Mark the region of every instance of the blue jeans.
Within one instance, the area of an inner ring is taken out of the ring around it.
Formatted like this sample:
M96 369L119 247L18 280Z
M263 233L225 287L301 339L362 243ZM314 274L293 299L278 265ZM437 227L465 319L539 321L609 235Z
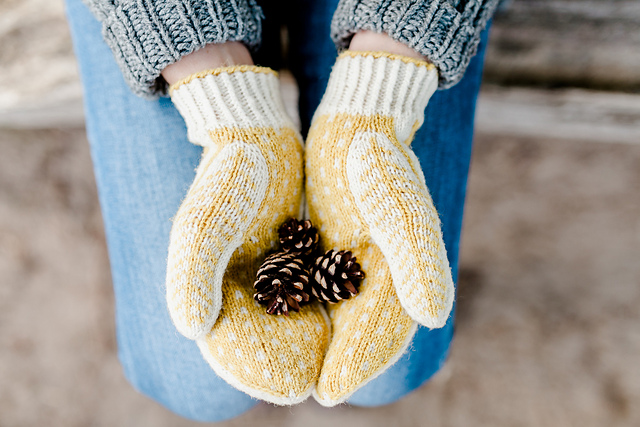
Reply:
M126 376L136 389L182 416L201 421L214 421L232 418L250 409L257 401L228 385L215 374L203 359L195 343L181 336L173 326L166 308L164 282L171 218L176 212L193 178L202 148L187 142L185 124L168 98L150 102L134 96L126 86L109 49L102 40L100 25L80 0L67 0L67 10L85 91L86 124L105 227L115 295L118 354ZM425 124L416 136L413 147L422 164L429 189L442 220L444 238L455 281L457 277L459 241L471 148L475 103L479 88L486 31L478 54L473 60L463 80L452 89L437 92L429 102ZM300 114L305 131L323 93L336 52L328 37L329 23L337 0L295 1L300 18L291 22L290 58L297 60L291 66L301 88ZM453 334L452 315L445 327L437 330L419 328L407 353L385 373L354 394L349 403L364 406L377 406L395 401L427 381L445 362Z

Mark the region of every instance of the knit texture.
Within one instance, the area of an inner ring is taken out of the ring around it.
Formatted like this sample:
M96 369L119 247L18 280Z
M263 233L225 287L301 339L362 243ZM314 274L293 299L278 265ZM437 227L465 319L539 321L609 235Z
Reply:
M389 54L346 51L339 57L333 69L325 95L314 117L307 142L306 157L306 189L311 220L320 227L321 241L324 250L334 248L352 250L367 275L356 297L328 307L334 332L317 387L316 398L324 405L330 406L341 402L396 361L407 347L419 323L430 328L439 328L445 324L453 304L454 286L440 229L439 219L426 186L418 160L409 147L415 132L423 123L426 104L437 86L438 77L434 65Z
M296 403L309 396L319 373L329 334L329 327L322 307L317 304L306 305L300 312L287 317L270 317L252 298L255 275L267 253L277 247L279 226L286 220L299 214L302 194L302 140L286 113L280 95L277 74L270 69L252 66L236 66L195 74L171 87L172 100L185 120L190 141L206 147L194 181L176 215L171 232L166 281L168 306L173 321L179 331L189 338L197 340L204 357L220 377L249 395L278 404Z
M153 98L166 92L167 86L160 74L165 67L176 62L182 57L210 43L222 43L226 41L239 41L253 49L260 43L262 11L254 0L155 0L141 1L83 0L101 22L103 37L111 49L127 83L135 94L148 98Z
M352 37L357 31L366 30L387 34L394 39L418 51L437 66L439 74L439 87L443 89L452 86L461 79L471 59L476 53L481 33L497 6L499 0L341 0L332 20L331 36L339 50L347 48Z
M302 307L299 313L290 312L289 316L266 315L264 307L255 302L250 284L255 278L257 264L247 263L240 268L240 263L228 271L223 289L223 306L219 320L208 334L197 342L203 356L218 375L231 385L255 398L279 405L291 405L301 402L310 396L320 374L323 359L330 337L330 322L322 306L316 303Z
M255 0L153 0L141 1L83 0L102 23L104 39L111 48L127 83L135 93L147 98L153 98L166 92L167 86L161 75L162 70L182 57L210 43L222 43L228 41L239 41L253 49L260 43L262 11ZM341 0L333 17L331 35L339 50L346 48L353 34L361 29L387 33L394 39L415 49L435 64L439 68L440 88L447 88L459 81L476 51L481 32L497 7L498 0Z

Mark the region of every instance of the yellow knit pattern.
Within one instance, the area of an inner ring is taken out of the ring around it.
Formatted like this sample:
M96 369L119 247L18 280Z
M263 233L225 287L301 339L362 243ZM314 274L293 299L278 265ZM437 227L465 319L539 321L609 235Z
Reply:
M331 406L343 401L397 360L409 345L419 323L432 328L443 327L452 306L454 290L437 214L425 183L418 159L409 147L414 133L422 123L424 108L437 83L437 73L431 64L385 53L347 52L340 56L334 67L327 91L313 121L306 147L306 190L311 220L319 226L323 250L333 249L352 250L367 275L357 296L328 307L333 329L333 335L316 389L315 398L324 405Z
M224 129L210 132L212 140L217 142L206 155L213 157L222 150L225 141L242 141L250 146L259 147L271 176L265 197L257 210L258 214L248 229L248 240L235 251L228 264L222 284L222 306L215 325L198 343L202 353L217 374L239 389L251 395L276 403L291 404L306 398L318 377L330 333L330 327L322 308L317 304L306 306L298 313L292 313L289 317L266 315L265 308L253 301L253 284L257 270L266 254L277 247L278 238L277 227L300 211L302 152L297 133L292 128L276 129ZM228 168L235 173L206 174L196 177L192 189L174 221L181 221L182 217L203 219L198 223L199 233L185 243L192 244L199 239L207 240L205 261L212 257L226 245L231 236L223 233L209 234L211 220L215 220L218 215L227 215L229 233L240 226L232 221L246 221L237 205L243 202L243 195L250 190L256 175L255 166L246 156L240 155L230 161ZM208 306L199 304L213 292L210 267L211 262L192 262L190 270L192 287L186 294L196 296L191 299L181 299L176 295L180 290L169 296L169 301L183 303L173 310L196 317L201 322ZM214 192L220 198L227 196L227 200L220 202L215 200L205 203L214 212L204 217L198 208L197 198L211 187L212 180L221 180L226 186L216 188ZM214 160L206 159L200 167L205 168ZM243 146L238 153L249 149Z
M289 316L266 315L264 307L254 302L252 288L247 285L253 281L258 264L254 263L243 264L250 257L238 257L225 276L223 287L223 306L217 322L209 334L197 341L203 355L218 375L237 388L255 397L279 404L295 404L308 397L319 376L324 354L330 337L330 325L322 307L316 303L302 307L299 313L291 312Z
M333 117L325 116L316 118L308 138L306 171L307 175L307 190L311 220L316 224L321 224L320 230L322 250L334 248L351 250L357 258L366 274L357 296L345 301L327 306L332 325L333 335L316 390L318 397L325 403L342 401L393 361L404 348L416 329L416 325L398 302L389 267L379 248L367 233L368 228L359 214L354 197L349 190L349 184L346 167L349 144L359 130L373 126L391 136L393 129L391 120L377 117L364 125L365 117L357 117L347 114L340 114Z
M370 243L361 245L358 258L365 266L368 277L364 282L357 297L328 307L333 329L333 337L328 350L316 392L324 404L339 403L382 371L402 353L413 336L417 325L405 312L397 300L388 266L376 245Z
M172 89L172 100L186 121L190 141L205 147L195 178L173 222L167 270L167 301L172 320L180 332L196 341L204 357L219 376L235 387L254 397L278 404L294 404L308 397L318 378L330 333L330 324L323 307L316 303L307 305L289 317L266 315L266 308L253 300L253 285L258 269L268 253L277 248L278 229L288 218L299 216L303 191L303 150L300 136L287 116L281 101L276 73L260 67L243 67L198 73Z
M206 322L220 310L220 303L214 300L215 286L220 286L217 269L222 273L234 249L232 242L245 238L245 242L237 249L237 253L252 252L257 257L262 257L270 250L276 248L277 239L276 227L299 212L302 182L302 151L297 134L293 129L283 128L277 131L271 128L257 129L222 129L209 131L212 143L204 156L190 190L174 219L171 250L168 262L167 301L175 323L187 336L196 338L206 332Z

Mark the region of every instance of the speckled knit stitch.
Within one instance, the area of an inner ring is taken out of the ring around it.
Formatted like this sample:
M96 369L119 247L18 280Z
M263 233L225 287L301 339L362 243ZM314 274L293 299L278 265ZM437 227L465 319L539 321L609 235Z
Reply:
M189 338L196 339L204 357L220 377L249 395L278 404L293 404L308 397L318 376L329 335L329 325L322 306L311 303L289 317L266 316L264 308L252 299L255 275L267 252L275 248L278 241L277 229L286 219L299 214L302 194L302 146L300 136L287 116L280 96L277 75L270 69L250 65L218 69L196 74L176 84L172 89L172 100L186 121L190 141L204 146L205 150L194 181L175 218L171 233L167 271L167 302L171 316L178 330Z
M380 53L362 53L346 51L336 62L324 97L315 115L307 142L306 161L306 189L311 218L320 228L323 249L336 248L352 250L367 274L357 297L328 307L334 331L318 384L316 397L322 404L330 406L341 402L396 361L408 345L419 323L431 328L439 328L445 324L453 304L454 286L440 229L439 219L426 186L419 163L409 146L416 130L421 126L427 101L437 86L437 72L433 65L408 58Z

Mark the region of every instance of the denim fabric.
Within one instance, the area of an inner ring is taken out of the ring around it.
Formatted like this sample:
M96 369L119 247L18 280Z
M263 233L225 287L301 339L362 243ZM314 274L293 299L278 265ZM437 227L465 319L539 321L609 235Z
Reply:
M187 142L184 122L168 98L149 102L135 96L128 87L101 34L101 26L80 0L67 0L68 15L85 91L86 123L105 226L115 294L118 353L126 377L136 389L182 416L201 421L216 421L232 418L250 409L257 401L236 390L217 377L201 356L195 343L181 336L172 324L166 307L164 281L171 220L194 177L202 149ZM467 176L471 150L474 109L480 81L485 32L479 55L475 57L462 81L452 89L437 92L429 103L425 124L416 136L413 147L421 161L428 185L442 220L444 238L455 279L458 265L458 249ZM299 1L300 25L291 29L290 61L301 86L301 118L307 126L324 90L336 53L329 36L329 28L336 0ZM453 333L453 315L445 327L437 330L419 329L408 353L385 373L356 393L349 402L357 405L374 406L392 402L421 385L438 370L446 358Z

